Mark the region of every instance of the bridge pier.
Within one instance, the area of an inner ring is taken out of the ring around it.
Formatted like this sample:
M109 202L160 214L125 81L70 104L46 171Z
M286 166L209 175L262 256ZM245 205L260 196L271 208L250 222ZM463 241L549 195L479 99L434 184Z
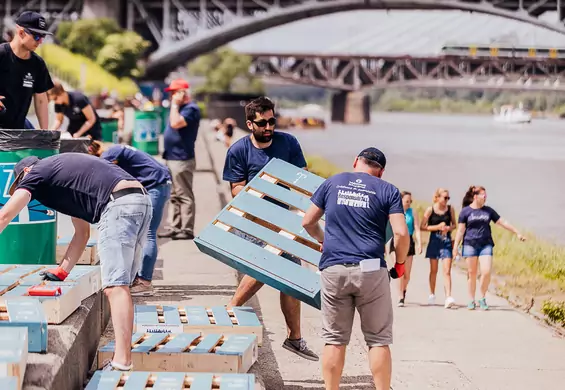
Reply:
M356 92L340 91L332 95L331 104L331 121L347 124L370 124L371 101L370 96L362 92Z

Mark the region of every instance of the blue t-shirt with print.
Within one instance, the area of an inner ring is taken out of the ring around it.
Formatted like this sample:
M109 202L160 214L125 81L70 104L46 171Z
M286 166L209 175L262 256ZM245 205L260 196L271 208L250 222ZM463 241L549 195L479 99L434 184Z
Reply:
M320 270L335 265L346 263L358 263L363 260L370 259L381 259L381 267L386 267L384 256L387 223L391 214L404 214L400 192L395 186L381 179L366 173L354 172L336 174L329 178L316 190L311 199L314 204L325 211L325 226L323 251L319 265Z
M458 222L466 225L463 241L463 245L477 246L492 245L494 246L490 225L491 221L495 223L500 219L500 215L495 210L488 206L483 206L482 208L476 209L466 205L461 211Z
M184 161L193 159L195 156L195 144L198 132L201 116L200 109L195 102L179 106L179 114L185 119L187 126L181 128L175 129L170 126L170 119L167 119L167 125L164 134L164 149L163 158L166 160L173 160Z
M160 163L147 153L126 145L114 145L107 149L100 157L111 162L116 162L118 166L138 180L148 191L171 180L171 178L168 170L164 165Z

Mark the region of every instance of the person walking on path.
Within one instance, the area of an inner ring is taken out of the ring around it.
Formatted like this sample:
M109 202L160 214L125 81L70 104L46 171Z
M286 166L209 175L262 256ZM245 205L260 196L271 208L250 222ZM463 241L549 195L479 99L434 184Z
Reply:
M238 140L228 149L223 170L223 180L230 183L232 196L235 197L261 170L271 159L276 158L283 160L300 168L306 169L307 164L298 140L290 134L281 132L275 132L276 121L274 103L266 97L259 97L245 106L246 124L252 134ZM315 361L319 360L319 356L309 349L301 334L301 302L297 299L280 292L280 304L288 329L288 336L283 344L284 348L306 359ZM260 290L264 284L245 274L238 286L234 295L228 304L228 307L241 306ZM235 234L255 244L263 247L268 243L236 230ZM291 255L285 253L281 256L300 265L301 260ZM281 207L289 207L271 198L265 197L264 199Z
M64 281L85 250L90 234L90 224L99 224L98 251L101 269L102 289L108 298L116 341L113 359L103 369L128 371L132 369L131 344L134 316L133 302L130 293L130 286L134 280L141 263L141 257L152 215L151 202L143 185L118 166L102 159L83 153L64 153L39 160L33 156L24 158L17 163L14 169L15 180L8 191L11 196L5 206L0 209L0 234L32 199L47 207L71 217L75 233L59 266L42 272L44 279L54 281Z
M188 82L182 79L174 79L165 91L172 93L169 119L164 134L164 150L163 157L170 171L172 179L172 189L170 199L170 207L167 226L165 232L159 233L158 237L179 240L194 239L195 215L196 211L195 204L195 198L193 190L193 178L196 167L195 152L195 144L200 123L201 115L199 106L191 99Z
M486 189L481 186L471 186L466 193L462 203L463 207L459 216L458 225L452 256L457 257L459 250L459 245L462 241L462 256L466 259L468 270L468 291L471 300L467 307L473 311L476 307L475 297L477 280L477 271L479 263L481 272L480 283L480 294L479 305L481 309L488 310L488 305L486 301L486 296L491 278L494 242L490 226L492 222L515 234L521 242L527 240L518 230L505 220L492 208L485 205L487 197Z
M410 243L400 192L395 186L381 179L386 165L386 159L383 153L375 148L366 148L358 155L353 164L354 172L341 173L328 178L315 192L311 198L312 204L303 218L302 225L307 232L322 245L322 254L319 265L321 273L321 307L323 327L322 336L325 342L322 366L326 390L339 390L340 382L345 361L346 348L350 340L355 311L359 312L362 330L368 349L370 367L377 390L390 390L392 364L389 346L392 342L393 314L390 286L390 276L384 256L387 222L390 221L396 245L396 263L391 273L401 278L404 274L405 262ZM318 223L325 213L325 231Z
M455 213L452 207L448 203L450 199L449 191L443 188L438 188L434 194L433 205L426 210L422 220L421 229L430 232L430 237L425 256L429 259L430 263L429 285L430 289L430 294L428 298L428 303L432 306L435 302L435 293L439 259L443 261L444 287L446 300L445 301L445 308L451 308L455 303L455 299L451 296L452 290L451 272L453 244L451 233L456 227Z
M410 243L405 265L405 271L403 276L399 278L399 286L400 298L398 304L399 307L404 306L408 284L410 280L413 258L416 254L420 255L422 251L420 228L418 213L413 211L411 207L412 203L412 196L410 192L406 191L402 191L401 194L403 208L410 238ZM390 253L395 252L394 241L392 237L390 245Z
M70 120L66 131L75 138L87 136L94 140L102 140L102 130L99 117L89 100L87 96L80 92L76 91L67 92L60 81L55 81L54 86L48 93L49 99L55 103L56 120L52 130L60 130L65 116Z
M117 165L131 175L143 185L147 191L151 200L152 208L152 217L149 228L146 242L143 252L143 258L141 268L130 290L132 296L152 296L155 292L151 283L158 253L157 234L163 215L165 205L170 196L171 186L171 179L168 169L147 153L126 145L113 145L106 149L102 143L94 141L89 148L89 153L102 158Z
M15 21L16 26L13 38L9 43L0 44L0 128L7 129L25 129L27 115L33 98L36 115L41 129L48 129L49 125L48 99L47 91L54 86L44 60L34 52L42 42L46 35L53 35L47 30L46 19L38 13L30 11L23 11Z

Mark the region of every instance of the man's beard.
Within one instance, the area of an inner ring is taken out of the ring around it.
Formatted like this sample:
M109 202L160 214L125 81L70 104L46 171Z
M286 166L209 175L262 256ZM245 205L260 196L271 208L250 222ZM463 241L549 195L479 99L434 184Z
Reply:
M255 138L257 142L264 143L270 142L271 141L273 137L274 131L272 131L268 134L267 135L263 134L263 131L259 132L253 132L254 138Z

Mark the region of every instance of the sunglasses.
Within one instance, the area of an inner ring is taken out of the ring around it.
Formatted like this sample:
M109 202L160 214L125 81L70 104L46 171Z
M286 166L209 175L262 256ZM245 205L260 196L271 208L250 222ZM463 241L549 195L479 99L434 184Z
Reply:
M441 197L446 200L450 200L450 197L448 196L443 196L445 197Z
M24 33L25 32L33 37L35 41L40 41L40 40L45 38L46 36L45 34L41 34L33 32L32 31L28 29L24 29Z
M276 117L275 119L274 117L267 120L264 119L259 121L251 121L259 127L266 127L267 125L274 126L276 125Z

